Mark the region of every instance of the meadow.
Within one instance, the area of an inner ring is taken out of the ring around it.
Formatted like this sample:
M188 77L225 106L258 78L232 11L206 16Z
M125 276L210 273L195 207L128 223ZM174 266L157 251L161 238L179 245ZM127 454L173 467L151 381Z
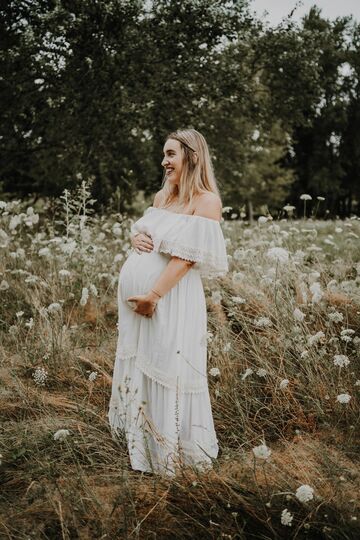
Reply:
M220 452L211 470L201 472L189 466L170 479L131 470L125 439L111 437L107 416L117 334L117 285L119 271L131 248L130 227L137 217L116 213L97 216L85 182L75 193L65 192L59 200L32 206L26 200L0 202L0 328L0 414L1 418L0 461L0 539L237 539L260 538L356 539L360 537L359 466L360 317L360 218L318 220L301 215L306 199L299 202L298 218L289 206L278 217L260 216L253 225L224 207L223 229L229 260L228 276L203 281L208 311L208 379Z

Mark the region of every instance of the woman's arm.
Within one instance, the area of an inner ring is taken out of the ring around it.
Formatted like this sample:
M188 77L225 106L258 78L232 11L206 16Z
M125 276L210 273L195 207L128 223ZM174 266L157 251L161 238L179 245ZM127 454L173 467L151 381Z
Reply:
M173 256L149 292L149 296L153 299L159 300L159 298L164 296L170 290L179 282L181 278L185 276L186 274L195 263L195 262L186 260Z

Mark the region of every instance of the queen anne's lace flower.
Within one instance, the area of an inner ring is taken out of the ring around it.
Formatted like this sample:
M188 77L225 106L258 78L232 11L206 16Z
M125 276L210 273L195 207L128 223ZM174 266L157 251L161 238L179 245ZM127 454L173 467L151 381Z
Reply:
M293 312L293 317L294 315L295 320L300 321L300 322L304 320L305 316L305 315L299 308L295 308Z
M269 459L269 458L271 454L271 449L270 449L265 445L267 444L262 444L258 446L257 446L252 449L253 453L256 458L265 460Z
M288 385L289 384L289 380L288 379L284 379L280 382L279 387L281 390L285 389Z
M37 367L32 375L35 382L37 384L41 386L44 386L47 379L48 373L44 367Z
M338 323L343 321L343 314L336 311L335 312L328 314L328 317L331 322Z
M95 370L94 372L91 372L88 378L88 380L92 382L96 380L98 374Z
M301 485L296 491L295 495L300 502L307 502L313 499L314 495L314 491L312 487L306 484L305 485Z
M336 399L339 403L344 404L346 404L350 402L351 396L347 393L342 393L344 394L339 394Z
M272 323L270 319L266 317L261 317L259 318L254 320L254 322L255 326L260 327L267 327L272 326Z
M341 367L346 367L348 364L349 366L350 361L346 355L338 354L336 355L334 355L334 365Z
M267 250L266 254L268 258L277 262L285 264L289 261L289 253L286 249L279 247L272 247Z
M214 367L210 369L209 372L210 375L216 377L216 376L220 376L220 370L216 367Z
M49 313L53 313L56 312L61 311L61 304L57 303L52 303L46 308Z
M292 524L293 519L293 515L286 509L284 509L281 514L281 524L287 526L291 526Z
M54 435L54 440L58 440L62 441L62 440L66 439L66 437L70 435L70 431L66 429L59 429Z
M83 287L82 290L82 295L80 300L80 304L81 306L85 306L87 303L89 295L89 292L87 287Z
M7 290L9 287L9 285L7 281L6 280L2 280L0 284L0 290Z
M315 345L316 344L324 340L325 336L324 332L320 331L313 335L308 338L308 342L309 346Z

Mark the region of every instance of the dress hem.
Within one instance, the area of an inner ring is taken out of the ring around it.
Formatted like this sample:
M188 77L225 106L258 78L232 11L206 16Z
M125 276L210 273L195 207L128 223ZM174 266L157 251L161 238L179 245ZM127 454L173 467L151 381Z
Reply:
M134 361L137 368L153 381L168 389L177 391L182 394L199 394L208 391L208 382L206 377L206 383L202 386L196 386L185 389L181 384L172 384L161 379L158 377L148 368L149 362L147 362L145 357L136 353L126 354L117 355L116 359L121 362L123 360L129 360Z

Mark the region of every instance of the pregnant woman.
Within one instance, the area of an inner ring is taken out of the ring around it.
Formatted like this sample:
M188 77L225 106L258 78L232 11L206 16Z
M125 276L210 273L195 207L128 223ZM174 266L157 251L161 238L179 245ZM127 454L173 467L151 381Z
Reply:
M207 317L205 297L201 277L214 277L226 274L228 267L225 243L221 227L222 207L206 140L197 130L190 129L175 131L167 136L163 150L164 177L161 190L155 195L154 202L131 227L133 250L121 268L118 285L118 304L119 308L118 337L108 418L113 436L121 432L125 434L132 468L141 471L174 475L178 466L191 464L201 468L209 467L218 453L218 443L214 426L207 380Z

